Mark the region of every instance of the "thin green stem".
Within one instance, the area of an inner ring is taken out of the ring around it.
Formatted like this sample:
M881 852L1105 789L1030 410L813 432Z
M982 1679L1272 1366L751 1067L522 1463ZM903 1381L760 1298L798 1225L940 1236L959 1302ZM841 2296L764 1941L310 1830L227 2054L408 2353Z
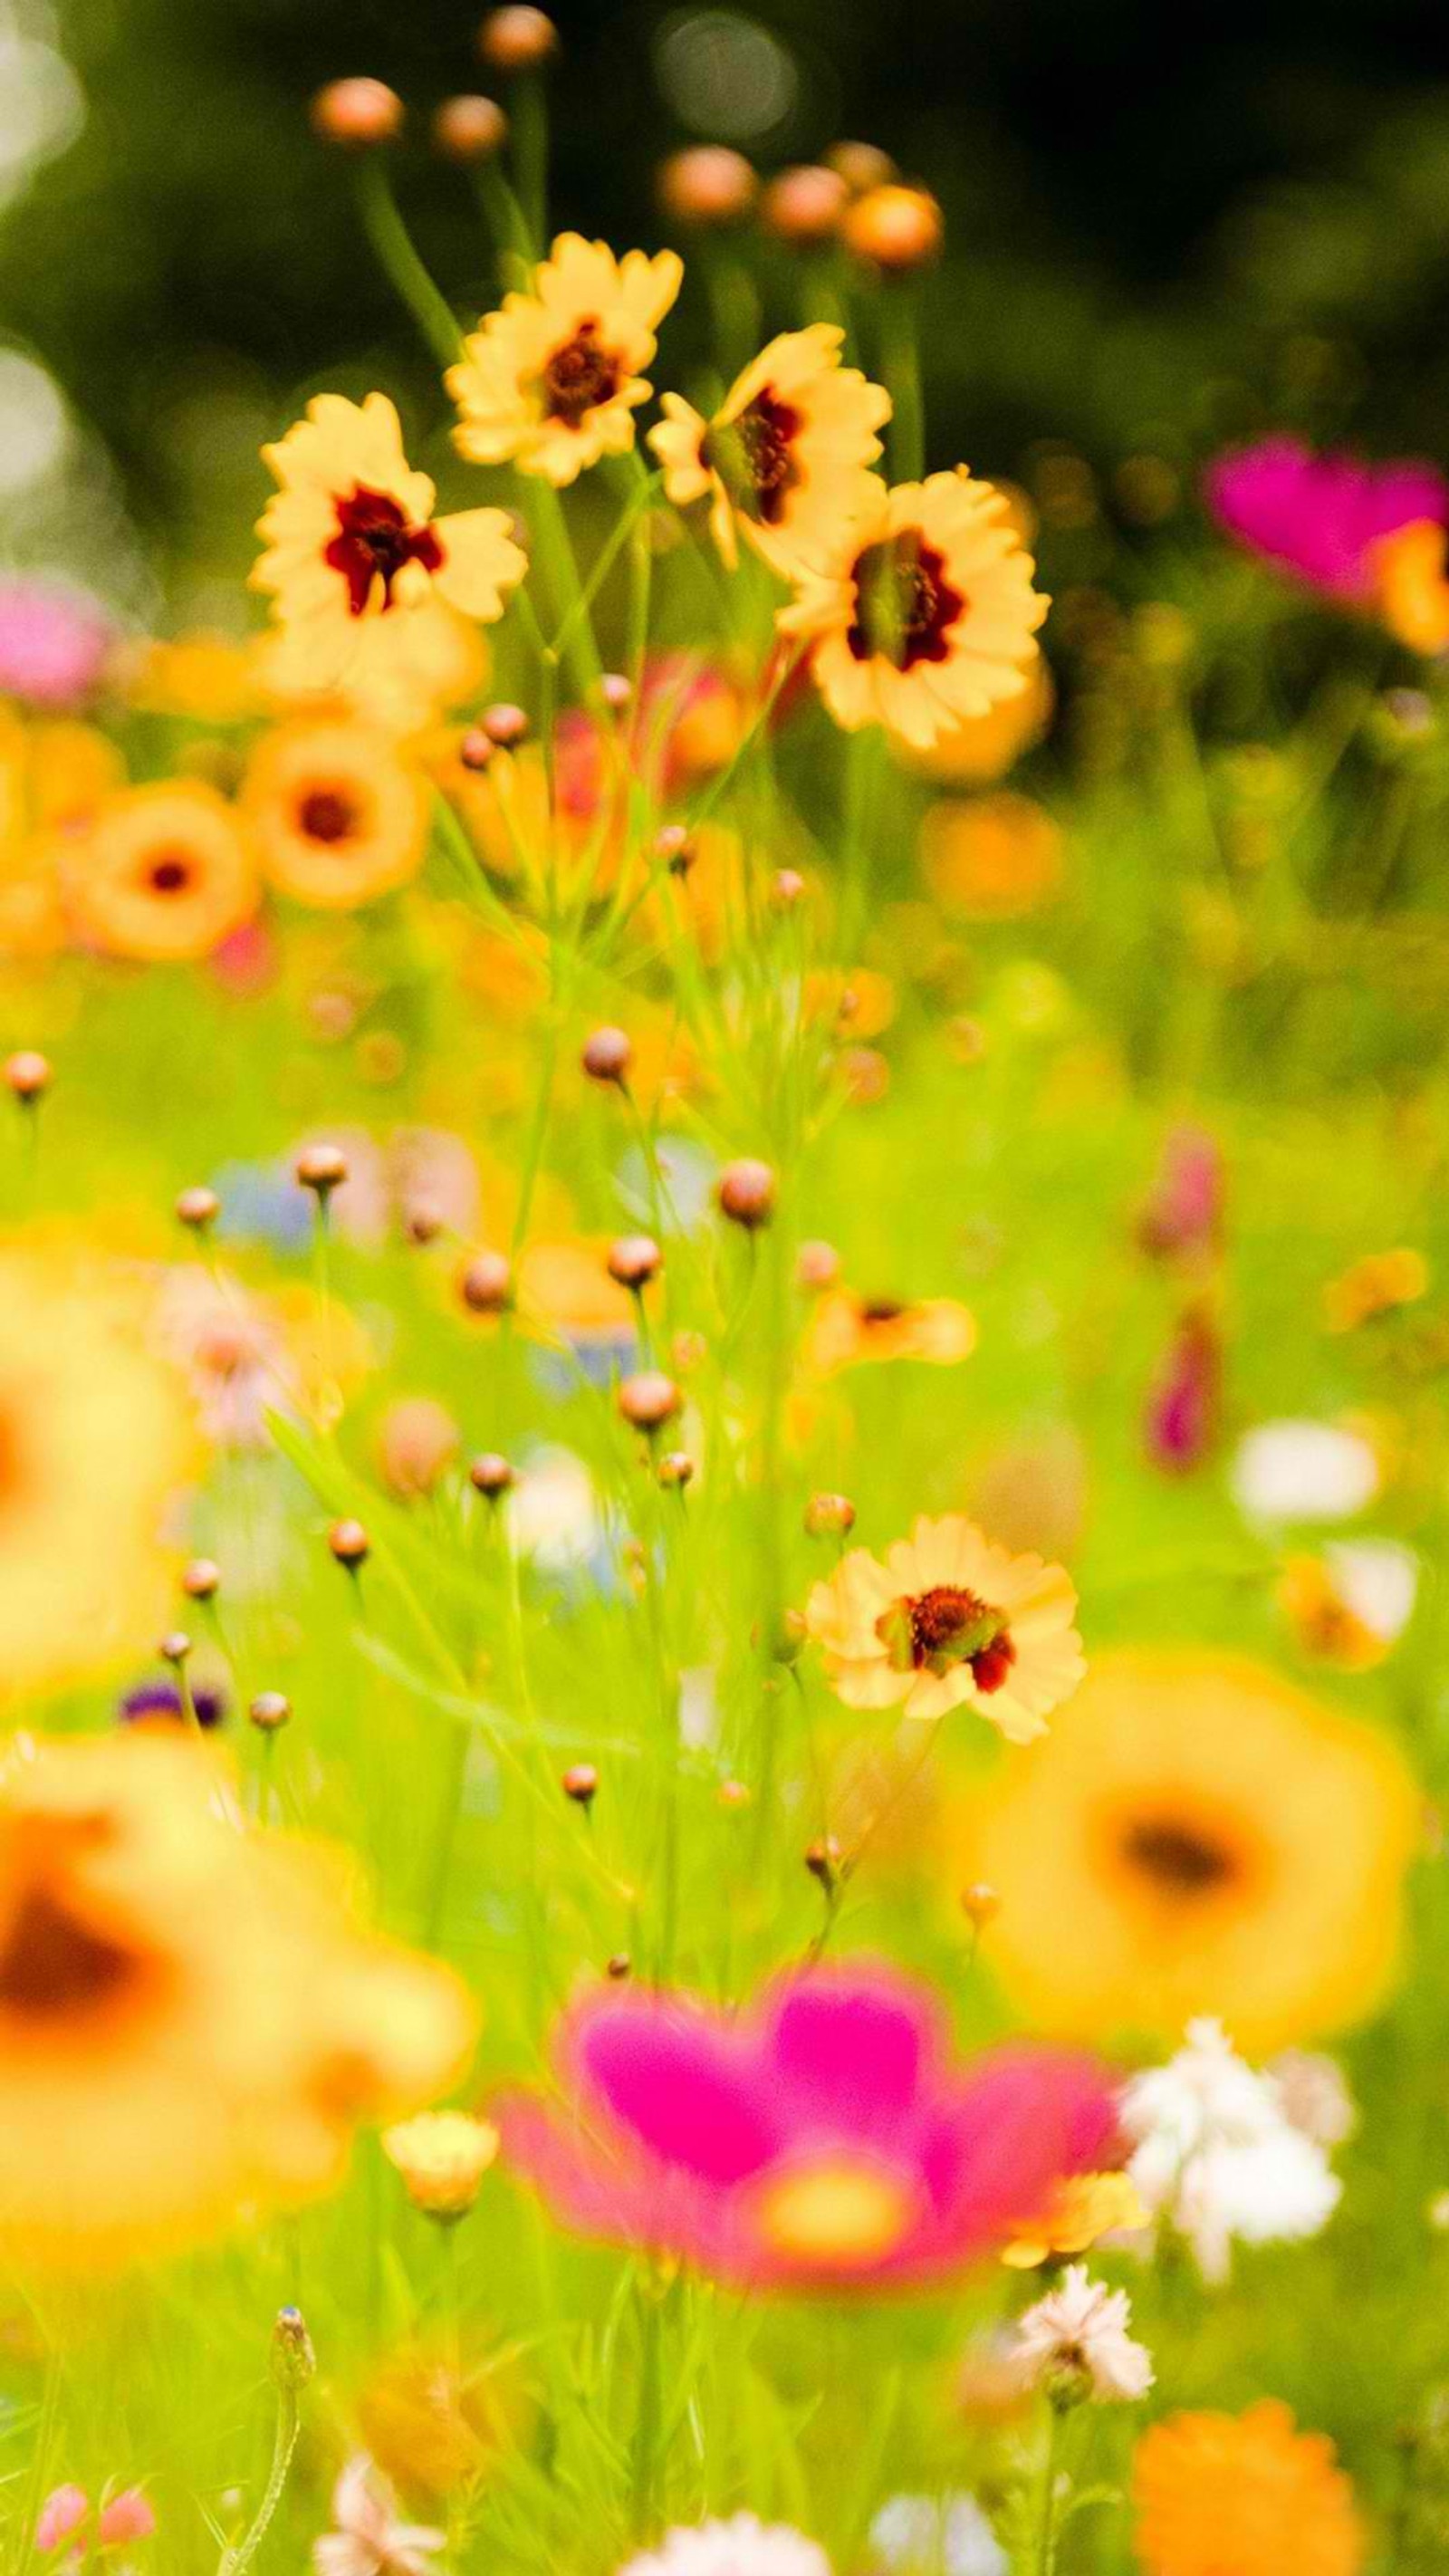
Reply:
M925 452L924 412L919 359L917 297L913 285L889 281L882 290L882 372L894 408L887 438L892 482L918 481L924 472Z
M218 2576L244 2576L262 2545L281 2500L300 2432L300 2398L296 2388L284 2385L278 2388L276 2433L269 2477L258 2511L242 2540L222 2555Z
M421 335L440 365L450 368L462 354L462 335L456 318L417 251L399 209L383 156L374 151L360 156L356 169L359 210L371 247L399 297L416 321Z

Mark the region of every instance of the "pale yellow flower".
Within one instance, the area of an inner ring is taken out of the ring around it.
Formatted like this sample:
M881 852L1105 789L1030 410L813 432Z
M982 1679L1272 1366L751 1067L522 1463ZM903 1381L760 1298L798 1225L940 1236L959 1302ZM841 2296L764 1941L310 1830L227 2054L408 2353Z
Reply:
M732 386L719 410L708 421L676 393L662 398L663 421L649 433L649 444L665 469L665 496L679 508L708 497L710 530L721 557L732 568L737 560L740 530L772 569L786 574L797 561L809 564L826 554L853 518L872 507L878 486L867 471L882 452L877 432L890 415L890 397L855 369L840 367L843 330L837 325L819 324L774 338Z
M550 256L535 268L528 293L513 291L466 342L464 358L447 373L447 387L460 411L457 446L470 460L488 465L507 461L562 488L605 455L624 453L635 443L634 413L653 390L642 374L655 355L657 327L678 295L684 269L676 253L630 251L621 262L606 245L568 232L555 240Z

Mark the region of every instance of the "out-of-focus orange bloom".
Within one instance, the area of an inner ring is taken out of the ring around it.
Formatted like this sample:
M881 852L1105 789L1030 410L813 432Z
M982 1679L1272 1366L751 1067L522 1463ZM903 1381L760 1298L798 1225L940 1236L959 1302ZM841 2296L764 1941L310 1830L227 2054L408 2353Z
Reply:
M1057 899L1062 889L1064 870L1062 834L1052 817L1033 801L1007 790L984 798L942 800L931 806L921 822L920 859L927 883L943 909L975 919L1017 919Z
M914 772L942 786L980 786L999 780L1047 732L1055 705L1055 689L1049 665L1043 657L1032 667L1025 690L1017 697L1003 701L981 716L968 719L928 749L902 755Z
M1275 2576L1290 2564L1300 2576L1355 2576L1365 2562L1367 2542L1350 2484L1326 2435L1298 2432L1289 2409L1276 2399L1264 2399L1239 2417L1209 2412L1179 2414L1151 2427L1136 2446L1131 2488L1137 2511L1136 2552L1145 2576Z
M932 1299L910 1302L864 1299L843 1288L823 1295L813 1310L804 1345L807 1365L823 1376L866 1363L907 1359L945 1367L965 1360L976 1347L976 1322L967 1307L952 1299Z
M1322 1298L1327 1329L1339 1335L1425 1296L1429 1286L1429 1268L1421 1252L1405 1247L1362 1257L1325 1286Z
M1393 639L1425 657L1436 657L1449 648L1449 580L1446 576L1446 531L1438 521L1413 521L1378 542L1373 551L1375 592L1382 622Z
M1014 2240L1003 2249L1001 2261L1013 2269L1032 2269L1054 2257L1083 2253L1106 2235L1144 2227L1149 2215L1133 2182L1125 2172L1113 2171L1072 2176L1060 2183L1050 2207L1033 2223L1022 2226Z

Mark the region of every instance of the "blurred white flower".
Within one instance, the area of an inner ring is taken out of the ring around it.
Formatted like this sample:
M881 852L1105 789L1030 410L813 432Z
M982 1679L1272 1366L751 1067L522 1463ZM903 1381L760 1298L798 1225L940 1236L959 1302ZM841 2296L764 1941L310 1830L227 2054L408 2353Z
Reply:
M1363 1539L1331 1542L1323 1550L1324 1560L1339 1596L1352 1615L1386 1644L1393 1644L1407 1626L1415 1608L1419 1577L1419 1561L1411 1548L1390 1539Z
M620 2572L620 2576L830 2576L829 2563L820 2547L789 2527L763 2524L752 2513L740 2512L728 2520L710 2521L695 2527L676 2527L667 2532L657 2550L634 2557Z
M1265 1522L1326 1521L1353 1517L1375 1499L1381 1483L1380 1464L1370 1443L1359 1433L1331 1423L1307 1419L1282 1418L1258 1425L1242 1439L1233 1458L1230 1479L1234 1500L1248 1519Z
M1343 2144L1357 2128L1358 2112L1340 2066L1327 2054L1289 2050L1280 2053L1267 2064L1263 2074L1275 2085L1284 2113L1294 2127L1326 2150Z
M1168 2064L1131 2080L1121 2099L1123 2129L1135 2145L1127 2169L1150 2213L1171 2223L1190 2245L1205 2280L1216 2284L1227 2278L1233 2239L1252 2243L1309 2238L1323 2228L1342 2192L1320 2146L1290 2122L1278 2084L1240 2060L1217 2022L1199 2019L1188 2026L1186 2045Z
M869 2536L873 2561L890 2576L1007 2576L1008 2559L977 2501L967 2493L934 2496L903 2494L890 2499L873 2520Z
M1030 2307L1017 2323L1014 2355L1029 2385L1054 2393L1064 2389L1101 2402L1136 2400L1144 2395L1155 2379L1150 2353L1129 2334L1130 2306L1127 2293L1090 2280L1085 2264L1069 2265L1058 2286Z
M515 1548L547 1571L564 1571L586 1564L604 1544L604 1525L595 1484L585 1464L575 1453L558 1445L536 1449L526 1458L511 1500L511 1527Z
M334 2529L313 2542L312 2557L317 2576L428 2576L428 2558L447 2544L443 2531L400 2521L395 2494L369 2457L360 2454L346 2463L335 2485L332 2506Z

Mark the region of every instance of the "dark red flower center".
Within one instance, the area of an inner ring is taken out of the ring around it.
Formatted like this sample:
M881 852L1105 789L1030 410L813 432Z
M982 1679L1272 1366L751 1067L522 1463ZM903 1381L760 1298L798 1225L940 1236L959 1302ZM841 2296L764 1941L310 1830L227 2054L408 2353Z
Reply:
M542 380L547 413L571 429L578 429L587 412L612 398L620 385L620 367L614 356L598 342L598 321L591 318L581 321L571 339L551 355L543 371Z
M941 1677L958 1664L968 1665L977 1688L988 1696L1003 1685L1016 1657L1003 1612L964 1587L944 1585L904 1599L883 1615L877 1628L897 1670L927 1670Z
M1216 1892L1240 1876L1239 1857L1224 1843L1193 1823L1174 1817L1143 1817L1131 1823L1122 1835L1121 1854L1129 1867L1148 1879L1159 1893L1175 1898L1194 1898Z
M178 894L186 891L193 879L193 867L189 856L182 852L164 852L153 860L148 871L148 882L154 892L164 895Z
M337 844L355 835L359 827L360 817L356 803L344 789L333 787L314 789L304 796L297 811L300 830L307 838L329 845Z
M360 617L370 604L376 583L381 580L383 609L392 607L395 580L406 566L415 562L430 574L440 571L445 559L443 547L433 527L412 525L398 502L387 494L359 485L348 498L336 501L337 533L325 550L324 560L346 581L350 614Z
M33 2028L52 2022L71 2023L89 2014L102 2014L125 2000L146 1975L146 1964L136 1953L83 1924L51 1892L38 1885L25 1893L12 1917L0 1948L0 2011Z
M782 517L788 492L801 480L792 447L802 427L801 414L767 387L733 420L714 424L701 442L702 461L720 475L734 505L747 516L772 526Z
M940 662L949 656L949 631L969 606L966 597L947 582L944 556L916 529L906 529L894 538L870 546L856 559L852 574L856 603L855 617L847 632L848 647L857 661L881 656L903 672L921 661Z
M860 1309L860 1321L866 1326L886 1325L900 1320L907 1311L901 1302L884 1299L878 1299L863 1303Z

